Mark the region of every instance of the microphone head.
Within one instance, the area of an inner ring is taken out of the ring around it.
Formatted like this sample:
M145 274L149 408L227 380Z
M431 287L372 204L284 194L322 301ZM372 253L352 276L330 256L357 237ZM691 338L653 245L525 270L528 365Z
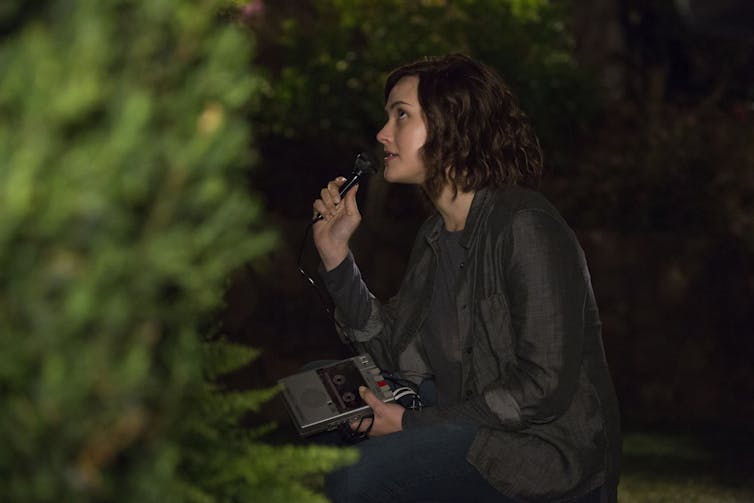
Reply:
M365 152L360 152L357 156L355 160L354 167L354 174L357 174L361 176L366 176L375 174L377 171L377 167L376 163L371 155Z

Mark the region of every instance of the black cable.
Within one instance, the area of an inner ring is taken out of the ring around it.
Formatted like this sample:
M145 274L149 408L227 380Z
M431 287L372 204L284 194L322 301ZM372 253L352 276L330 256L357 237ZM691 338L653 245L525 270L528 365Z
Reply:
M342 329L342 324L337 320L331 307L331 302L328 295L318 284L311 275L307 273L303 266L303 256L311 229L318 220L313 220L307 224L303 239L300 246L297 263L298 271L314 289L318 296L324 311L333 322L337 326ZM351 341L344 342L349 348L353 356L361 354Z
M298 270L299 272L315 290L320 300L324 310L331 319L334 319L334 315L327 296L311 276L305 270L302 263L304 250L305 250L307 241L314 222L312 221L307 225L299 251L297 263Z
M342 438L345 442L353 444L367 439L374 423L374 417L372 413L359 417L359 421L353 429L350 422L345 422L340 424L339 429ZM371 419L370 423L364 431L360 431L364 421L367 418Z

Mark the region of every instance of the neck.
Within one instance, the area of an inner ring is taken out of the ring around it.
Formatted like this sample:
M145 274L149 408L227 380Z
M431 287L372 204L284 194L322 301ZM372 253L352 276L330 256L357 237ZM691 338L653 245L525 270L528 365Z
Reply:
M475 191L466 192L458 191L454 199L451 185L446 185L439 196L434 202L436 208L442 217L447 230L452 231L458 231L464 229Z

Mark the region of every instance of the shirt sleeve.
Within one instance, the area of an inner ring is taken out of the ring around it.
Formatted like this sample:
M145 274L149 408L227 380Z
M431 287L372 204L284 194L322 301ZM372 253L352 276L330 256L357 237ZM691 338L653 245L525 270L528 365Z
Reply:
M344 343L352 344L357 351L370 354L381 369L388 371L396 371L398 365L394 357L390 338L393 320L391 303L383 304L369 291L353 258L351 252L334 270L326 271L321 264L318 270L325 286L332 298L335 308L336 331Z
M490 385L482 392L487 405L505 427L515 429L525 427L529 424L550 422L564 413L571 401L577 385L580 369L584 335L583 315L587 292L586 266L582 251L573 233L563 221L542 210L521 210L514 215L511 230L511 253L506 269L507 295L515 342L513 364L501 369L504 377Z
M363 328L367 323L371 310L371 301L373 297L362 280L360 272L350 251L347 256L338 266L327 272L321 265L318 272L323 280L325 287L330 294L334 304L339 312L341 320L345 325L357 329Z
M443 422L463 423L479 426L483 425L493 427L499 426L499 420L486 404L483 396L479 395L463 402L447 406L437 406L429 407L419 410L405 410L402 421L402 428L406 430Z

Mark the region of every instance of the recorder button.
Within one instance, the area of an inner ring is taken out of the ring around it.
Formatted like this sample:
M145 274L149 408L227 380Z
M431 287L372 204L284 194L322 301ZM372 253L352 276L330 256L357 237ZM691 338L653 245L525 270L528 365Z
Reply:
M379 379L376 384L381 388L382 388L387 386L387 382L385 380Z

